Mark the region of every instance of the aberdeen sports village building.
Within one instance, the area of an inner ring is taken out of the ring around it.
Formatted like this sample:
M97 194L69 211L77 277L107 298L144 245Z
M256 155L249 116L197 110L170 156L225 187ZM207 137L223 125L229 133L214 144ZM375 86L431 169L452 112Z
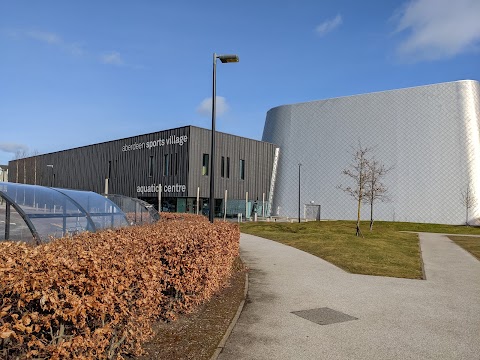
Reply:
M13 169L9 181L63 188L86 190L102 193L117 194L138 198L153 204L157 209L160 200L162 211L196 213L208 214L209 204L211 131L193 126L186 126L177 128L30 157L9 162L9 169ZM216 131L215 186L215 216L237 216L239 213L250 216L253 210L262 215L271 194L271 182L273 165L277 151L273 144L245 138Z
M114 193L140 198L157 205L160 193L163 211L197 213L197 197L199 213L208 208L209 176L215 176L215 216L225 215L225 195L227 199L226 215L235 216L239 213L249 216L256 210L258 214L285 217L297 217L298 209L313 203L321 206L321 217L328 219L355 219L356 209L351 198L336 187L347 181L341 173L351 161L352 148L359 144L373 148L375 157L394 169L384 178L391 201L376 204L375 218L379 220L457 224L465 223L465 209L461 195L468 188L472 197L468 223L480 226L480 82L470 80L451 82L279 106L271 109L267 113L262 141L217 132L216 143L215 174L210 174L210 130L189 126L142 135L16 160L9 162L9 181L23 183Z

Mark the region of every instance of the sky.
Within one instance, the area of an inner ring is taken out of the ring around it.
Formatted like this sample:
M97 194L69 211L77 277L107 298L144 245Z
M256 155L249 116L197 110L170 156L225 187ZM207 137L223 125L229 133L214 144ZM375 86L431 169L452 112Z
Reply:
M240 1L148 0L65 1L61 0L0 0L0 164L6 164L20 152L29 155L46 153L189 125L211 128L211 114L213 54L238 54L240 62L224 64L217 60L217 130L241 136L261 140L266 114L269 109L281 105L467 79L480 80L480 0L322 0L244 0Z

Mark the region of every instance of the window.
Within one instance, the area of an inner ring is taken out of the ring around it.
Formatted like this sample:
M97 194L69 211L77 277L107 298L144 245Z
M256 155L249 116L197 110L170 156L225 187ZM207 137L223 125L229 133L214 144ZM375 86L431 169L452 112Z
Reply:
M230 159L228 156L227 159L226 174L227 178L230 178Z
M149 164L148 171L149 175L147 176L152 177L153 177L153 156L150 156L149 159Z
M221 160L221 176L222 178L225 177L225 159L222 155Z
M203 160L202 171L202 175L208 175L209 163L209 154L203 154Z
M175 166L174 175L178 175L178 170L179 166L178 159L178 155L179 154L175 153Z
M111 178L112 168L112 163L110 160L108 163L108 176L109 180Z
M240 163L240 179L243 180L245 179L245 160L242 160L241 158Z
M169 154L165 154L164 157L164 176L168 176L170 171L169 166L170 168L169 158L170 160Z

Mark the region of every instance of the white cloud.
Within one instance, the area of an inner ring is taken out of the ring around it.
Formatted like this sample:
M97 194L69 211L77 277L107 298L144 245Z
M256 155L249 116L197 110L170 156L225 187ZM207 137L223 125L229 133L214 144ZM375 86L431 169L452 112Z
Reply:
M101 63L110 65L123 66L126 64L119 52L115 51L105 52L102 54L92 54L88 52L80 42L68 42L63 40L58 34L51 32L35 30L29 31L21 31L21 34L31 39L52 45L54 45L58 48L69 53L70 55L78 57L83 56L92 57ZM10 31L12 38L18 38L18 32L14 31ZM138 66L130 66L134 68L141 68Z
M70 43L65 41L57 34L51 32L41 31L36 30L34 31L25 31L24 34L28 37L35 40L52 45L54 45L63 50L69 53L74 56L81 56L85 54L85 51L80 43Z
M211 116L212 114L212 99L211 97L203 100L197 109L197 113L198 113L205 116ZM229 110L229 106L227 103L225 98L220 96L216 96L216 115L220 116L227 112Z
M71 54L75 56L81 56L85 55L85 50L84 50L82 45L78 43L72 43L67 46L67 49L70 53Z
M18 152L28 152L28 146L21 144L14 143L0 142L0 151L7 152L5 153L10 153L14 154Z
M113 51L111 52L105 53L101 55L100 60L102 63L107 64L121 66L125 64L120 54L121 53L115 52L117 51Z
M33 39L37 40L51 44L60 44L63 42L62 41L61 37L54 33L42 31L28 31L27 30L26 35Z
M433 60L450 57L477 48L480 42L480 0L412 0L404 5L404 7L398 10L395 18L398 22L396 32L408 32L408 36L398 47L398 52L401 56L416 60Z
M316 27L315 31L319 36L323 36L332 31L342 24L343 22L342 17L339 13L335 18L328 20L325 21Z

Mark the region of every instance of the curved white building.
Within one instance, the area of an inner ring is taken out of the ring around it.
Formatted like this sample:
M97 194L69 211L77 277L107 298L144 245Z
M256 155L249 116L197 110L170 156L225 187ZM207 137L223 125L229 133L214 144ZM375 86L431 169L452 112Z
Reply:
M469 211L469 223L480 224L480 85L479 81L465 80L382 92L279 106L268 111L262 139L280 146L280 153L273 199L272 215L296 217L298 213L299 181L299 163L301 163L300 202L303 217L303 205L313 202L321 205L322 218L333 219L356 219L356 204L352 198L336 187L341 184L346 185L349 181L342 172L351 162L351 152L360 144L365 147L373 147L375 157L394 169L385 177L384 182L388 187L391 202L375 204L374 216L376 220L461 224L466 221L466 209L462 201L462 194L469 186L476 203ZM369 205L363 205L362 218L369 219Z

